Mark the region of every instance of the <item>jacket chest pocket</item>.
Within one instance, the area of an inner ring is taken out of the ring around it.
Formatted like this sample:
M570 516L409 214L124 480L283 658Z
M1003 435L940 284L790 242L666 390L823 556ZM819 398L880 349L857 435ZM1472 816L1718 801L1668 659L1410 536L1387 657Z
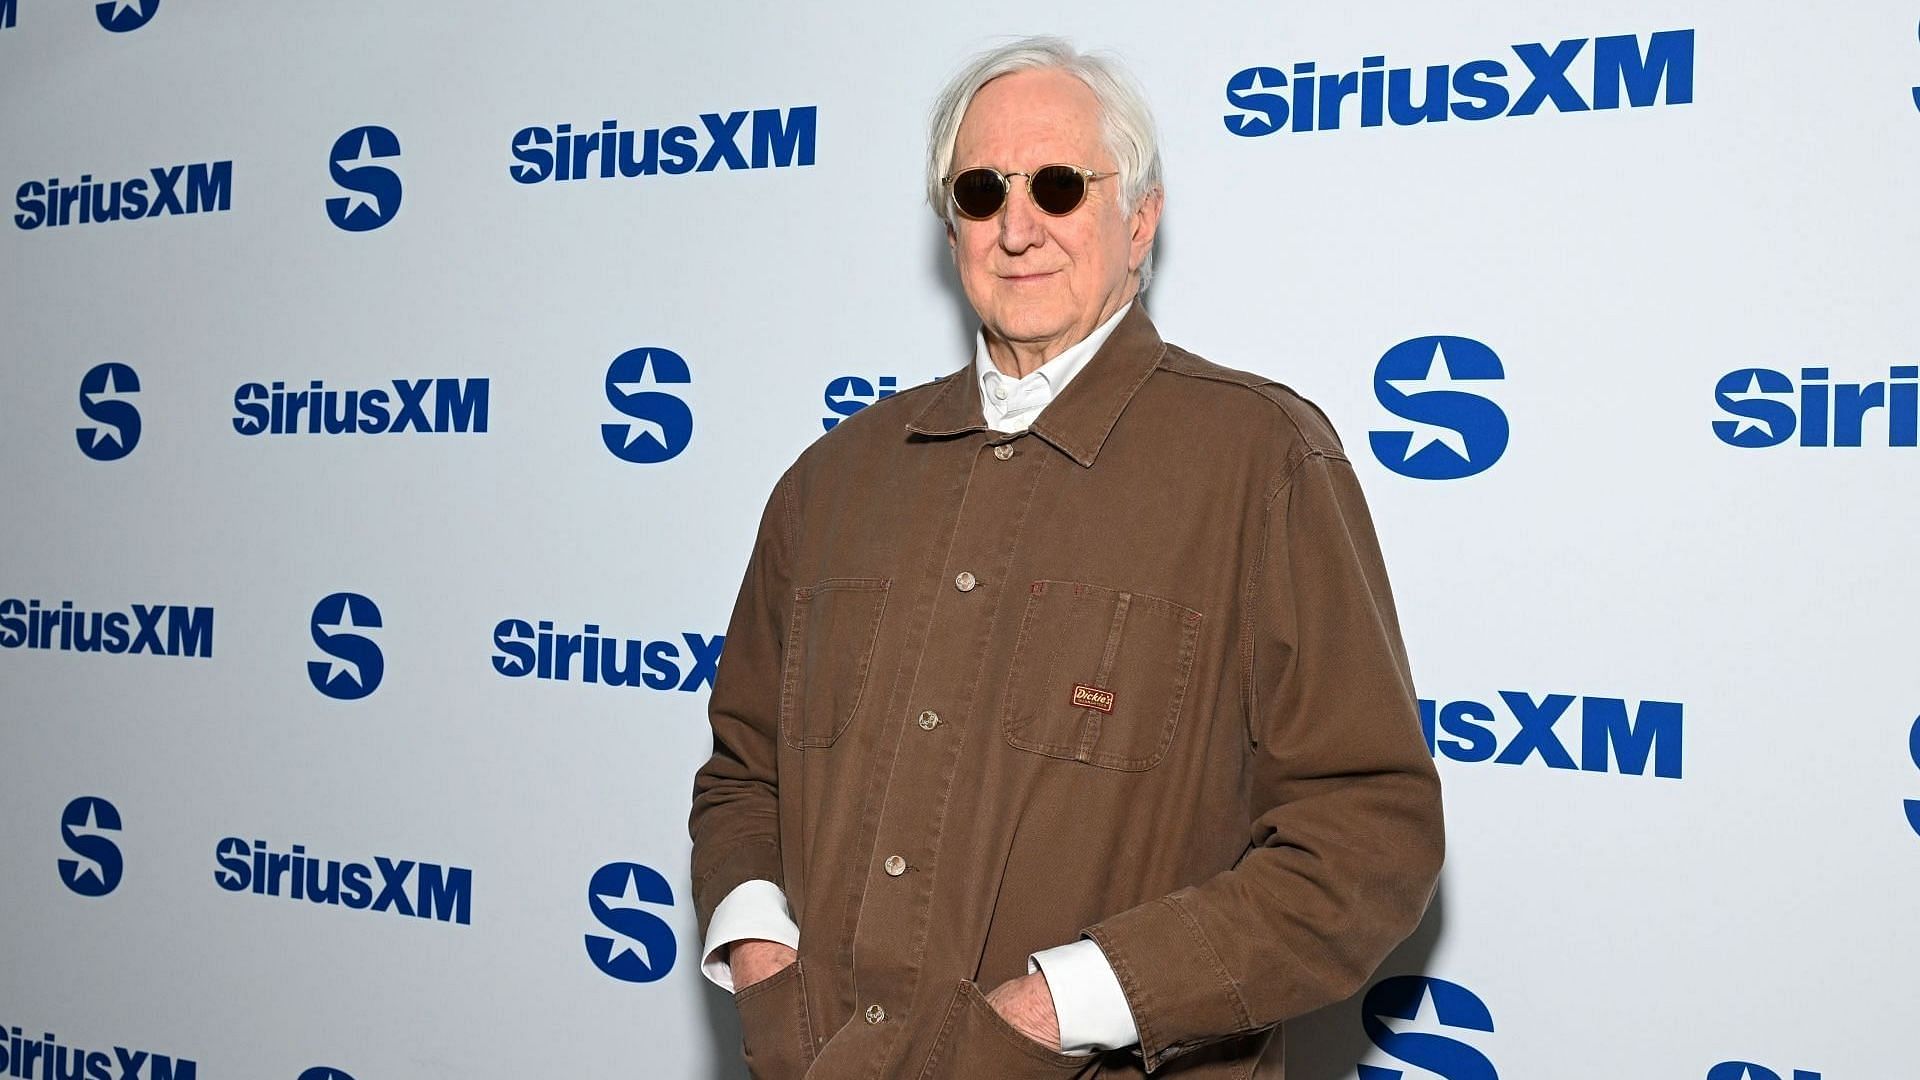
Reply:
M1003 716L1006 737L1012 745L1032 752L1122 771L1145 771L1160 763L1171 743L1188 686L1202 614L1165 599L1077 582L1042 580L1031 584L1015 647Z
M796 590L785 642L778 724L787 743L796 748L830 747L851 722L864 697L890 583L889 579L833 578Z

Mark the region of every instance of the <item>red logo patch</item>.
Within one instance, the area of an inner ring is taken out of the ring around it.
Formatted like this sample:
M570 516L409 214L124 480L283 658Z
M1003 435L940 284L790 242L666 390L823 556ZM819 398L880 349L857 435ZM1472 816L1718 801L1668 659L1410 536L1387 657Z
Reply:
M1115 695L1110 691L1082 684L1077 684L1072 689L1071 700L1072 706L1091 708L1110 714L1113 710Z

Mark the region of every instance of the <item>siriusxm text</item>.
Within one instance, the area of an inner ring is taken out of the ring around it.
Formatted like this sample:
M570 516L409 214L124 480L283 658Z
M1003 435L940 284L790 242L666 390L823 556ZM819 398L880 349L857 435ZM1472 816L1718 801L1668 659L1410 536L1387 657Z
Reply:
M510 617L496 623L493 639L495 651L491 661L495 671L502 676L594 683L620 687L644 687L656 690L697 691L711 684L724 643L724 635L680 634L686 650L683 667L681 645L669 640L648 641L603 635L600 625L587 622L580 633L558 633L552 621L540 620L537 624Z
M17 187L15 223L21 230L82 224L137 220L167 215L182 215L231 210L232 161L216 161L151 167L146 175L123 180L95 181L90 173L82 175L77 183L65 184L58 178L26 181Z
M1829 367L1802 367L1799 386L1785 372L1764 368L1743 368L1728 373L1717 382L1714 393L1717 406L1737 419L1713 421L1712 430L1722 442L1742 449L1781 446L1798 433L1798 445L1806 447L1860 447L1868 442L1871 427L1872 442L1895 447L1920 446L1920 365L1894 365L1886 380L1855 383L1832 382ZM1869 420L1876 410L1884 410L1884 425Z
M310 856L302 844L294 844L288 852L273 852L265 841L226 836L216 844L214 880L222 889L351 908L470 925L472 869L376 856L371 864Z
M509 149L516 162L508 167L512 178L522 184L595 178L608 179L732 169L809 166L815 163L817 106L701 114L699 128L683 124L663 128L622 129L616 119L603 120L596 130L574 131L570 123L522 128L514 135Z
M6 1029L5 1038L0 1040L0 1075L28 1080L195 1080L198 1070L196 1061L153 1052L116 1046L106 1050L88 1050L81 1047L62 1045L54 1033L42 1032L38 1038L25 1034L20 1026Z
M392 379L390 387L339 390L325 387L321 379L311 380L306 390L288 390L283 382L243 384L235 390L233 428L242 435L280 434L378 434L487 432L490 383L488 378Z
M825 407L831 415L822 418L824 430L831 430L843 419L896 392L898 379L894 376L880 376L871 381L861 376L840 376L829 381L824 392Z
M197 657L211 657L213 648L214 608L205 606L131 604L127 610L91 611L76 608L72 601L61 601L58 607L43 605L39 599L0 599L0 647L64 651Z
M1645 700L1635 705L1621 698L1548 694L1537 697L1521 691L1499 690L1500 707L1476 701L1439 702L1424 698L1419 701L1420 716L1430 753L1459 762L1525 765L1536 760L1548 768L1644 776L1650 761L1656 777L1681 778L1683 766L1683 706L1676 702ZM1578 703L1578 763L1561 737L1572 734L1558 724L1574 717Z
M1512 45L1512 61L1493 58L1427 66L1422 74L1412 67L1388 67L1385 55L1367 56L1357 71L1318 73L1314 62L1294 63L1289 72L1265 66L1242 69L1228 80L1225 97L1237 111L1223 116L1227 129L1236 136L1255 137L1289 131L1299 133L1353 127L1405 126L1457 119L1469 121L1535 114L1545 108L1561 112L1619 109L1623 101L1632 107L1689 103L1693 100L1694 30L1658 31L1647 36L1644 49L1637 34ZM1585 95L1573 71L1591 42L1591 76ZM1526 83L1508 83L1509 76L1524 76Z

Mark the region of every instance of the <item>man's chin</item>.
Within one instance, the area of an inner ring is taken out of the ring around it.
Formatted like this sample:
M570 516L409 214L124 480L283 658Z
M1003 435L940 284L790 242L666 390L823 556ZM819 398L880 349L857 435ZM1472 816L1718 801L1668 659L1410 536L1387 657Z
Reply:
M1010 342L1019 343L1034 343L1051 341L1070 331L1074 322L1071 314L1060 310L1056 304L1044 305L1014 302L1000 305L994 319L983 319L995 334Z

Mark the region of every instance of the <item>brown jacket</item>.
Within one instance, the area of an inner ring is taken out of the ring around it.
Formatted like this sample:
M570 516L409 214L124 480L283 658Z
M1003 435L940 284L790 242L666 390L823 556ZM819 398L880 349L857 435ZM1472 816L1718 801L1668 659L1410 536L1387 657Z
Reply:
M1137 303L1093 359L1021 435L986 429L972 367L897 394L847 419L799 456L768 500L710 697L715 753L695 777L693 894L703 932L716 905L741 881L762 877L784 886L800 929L800 963L736 997L752 1071L768 1078L1251 1076L1277 1023L1352 994L1423 914L1442 858L1440 789L1423 737L1384 567L1354 472L1324 415L1284 386L1165 345ZM1142 1039L1137 1050L1074 1058L1039 1047L997 1018L981 993L1024 971L1028 954L1087 935L1099 944L1119 979Z

